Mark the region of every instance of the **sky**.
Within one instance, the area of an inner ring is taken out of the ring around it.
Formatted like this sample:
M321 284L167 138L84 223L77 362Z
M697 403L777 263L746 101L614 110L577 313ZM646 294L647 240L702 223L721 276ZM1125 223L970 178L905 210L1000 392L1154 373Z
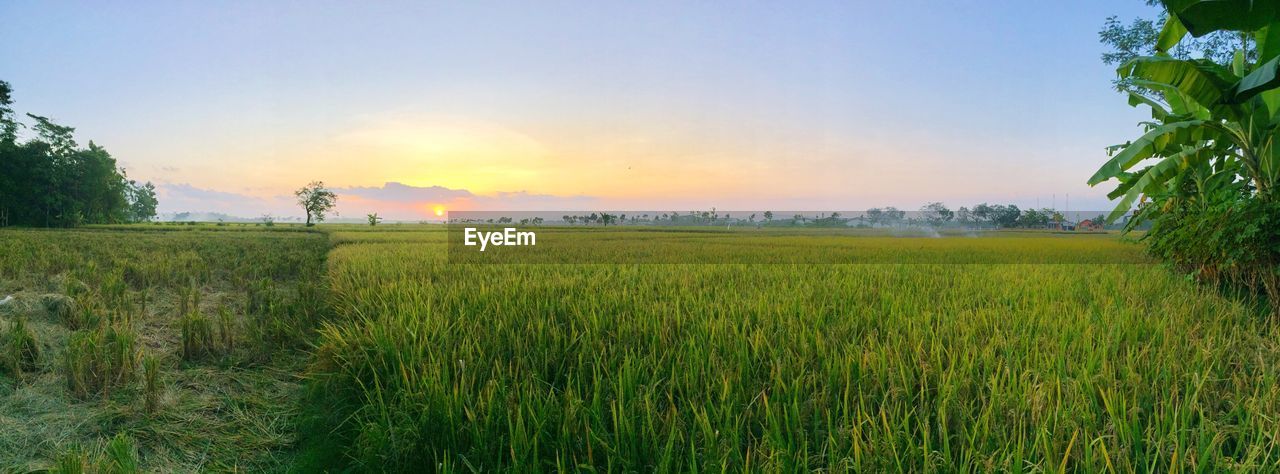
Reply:
M853 210L892 205L909 210L937 200L956 207L985 201L1062 208L1069 194L1072 209L1109 209L1107 185L1091 188L1084 183L1106 158L1105 147L1137 137L1137 123L1148 116L1110 88L1115 68L1102 64L1097 33L1106 17L1155 16L1141 0L1024 1L930 0L798 2L663 1L251 2L79 2L8 0L0 3L0 78L15 87L15 108L76 127L78 140L103 145L134 178L158 185L161 212L220 212L238 216L301 215L290 193L317 179L338 191L342 217L375 212L392 219L431 218L436 210L765 209Z

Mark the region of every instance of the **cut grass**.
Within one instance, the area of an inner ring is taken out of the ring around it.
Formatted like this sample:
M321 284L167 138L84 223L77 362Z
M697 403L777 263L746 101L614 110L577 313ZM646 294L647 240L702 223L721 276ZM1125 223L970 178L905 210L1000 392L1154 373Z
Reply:
M289 466L296 436L295 420L301 391L295 375L304 365L306 354L295 350L307 341L324 300L300 304L300 297L314 298L314 281L303 296L298 284L321 276L327 245L324 236L309 232L122 231L116 230L0 230L0 287L16 299L0 309L0 331L24 320L43 351L33 371L25 373L23 382L0 374L0 426L21 428L0 430L0 472L52 469L68 472L161 472L281 470ZM258 302L279 309L273 314L248 313L244 296L251 283L274 280L273 291ZM286 327L293 332L276 331L272 346L235 343L249 338L245 328L257 325ZM199 342L187 351L195 356L184 362L183 340ZM271 317L288 319L287 326L256 319ZM202 325L184 321L184 316L201 315Z

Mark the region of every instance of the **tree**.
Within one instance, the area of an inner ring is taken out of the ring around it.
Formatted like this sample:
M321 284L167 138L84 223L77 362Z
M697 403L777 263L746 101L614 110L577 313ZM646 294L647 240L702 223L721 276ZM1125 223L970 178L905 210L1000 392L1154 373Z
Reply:
M968 225L974 223L974 217L972 212L966 207L962 206L956 212L955 216L955 220L963 225Z
M299 204L303 207L306 214L306 220L305 225L309 227L324 220L326 213L336 206L337 200L337 195L326 188L322 181L314 181L294 192Z
M380 223L382 219L376 212L371 214L367 214L367 220L370 226L373 227Z
M1050 217L1055 213L1048 209L1043 209L1039 210L1033 209L1029 209L1021 213L1017 221L1017 226L1027 228L1044 228L1050 223Z
M941 202L931 202L922 207L920 210L922 218L931 225L936 226L941 225L952 220L955 216L954 212L949 209Z
M1243 50L1237 51L1230 67L1205 59L1178 59L1165 53L1187 34L1187 25L1212 25L1213 17L1199 18L1191 8L1206 2L1194 1L1185 9L1193 15L1187 18L1182 11L1170 15L1155 48L1157 55L1133 58L1118 69L1120 77L1142 83L1145 91L1128 91L1130 105L1150 107L1153 121L1145 123L1146 133L1136 140L1109 148L1112 157L1088 181L1093 186L1115 177L1121 184L1108 197L1121 199L1108 219L1113 220L1126 213L1142 196L1153 197L1168 195L1185 198L1206 197L1217 192L1257 194L1261 199L1271 200L1272 189L1280 175L1280 162L1274 142L1280 122L1280 98L1275 90L1280 84L1280 42L1262 45L1267 47L1257 53L1262 64L1250 63ZM1159 159L1157 163L1135 171L1131 170L1149 159ZM1206 26L1196 26L1207 33L1218 31ZM1269 29L1263 26L1256 34L1264 37ZM1172 189L1180 184L1188 184L1190 188Z
M1126 232L1147 221L1152 229L1144 236L1152 253L1179 268L1205 278L1229 281L1267 293L1269 301L1280 301L1280 224L1280 201L1276 190L1280 175L1280 49L1280 11L1275 2L1240 0L1165 0L1165 20L1150 52L1128 60L1117 69L1120 79L1138 87L1125 91L1130 105L1150 108L1152 120L1143 123L1144 135L1107 150L1111 156L1088 181L1091 186L1115 179L1119 185L1108 195L1118 203L1107 219L1112 222L1134 211L1125 226ZM1230 56L1179 57L1177 48L1216 35L1241 38ZM1280 303L1272 307L1280 314Z
M85 223L113 223L146 220L155 215L156 200L153 186L149 183L141 185L128 179L113 157L103 148L92 142L82 148L75 140L73 127L58 124L48 117L27 113L26 117L34 122L35 137L20 143L16 133L22 126L12 108L12 87L0 80L0 225L73 226Z
M158 200L155 193L155 188L153 184L149 182L139 184L131 180L127 188L129 207L129 220L132 222L145 222L150 220L155 217Z
M13 116L14 112L12 108L12 88L9 83L0 80L0 145L11 145L15 143L19 125Z
M1169 16L1166 11L1155 19L1135 18L1126 24L1114 16L1108 17L1099 33L1100 42L1112 49L1101 56L1104 64L1118 66L1140 57L1154 56L1161 51L1156 48L1161 35L1161 25L1165 24ZM1231 62L1237 50L1247 51L1249 61L1257 60L1255 42L1253 36L1224 31L1214 31L1176 44L1164 52L1172 57L1185 60L1200 58L1219 64L1225 64ZM1142 90L1142 86L1127 78L1112 80L1119 91ZM1146 5L1159 6L1160 0L1146 0Z
M997 228L1016 227L1021 213L1020 209L1015 205L995 205L989 207L988 216L989 219Z
M765 211L763 215L764 218L766 222L771 222L773 218L773 213L770 211Z
M976 205L972 208L971 215L974 222L975 223L980 225L991 221L993 213L992 211L992 207L986 203L981 203Z

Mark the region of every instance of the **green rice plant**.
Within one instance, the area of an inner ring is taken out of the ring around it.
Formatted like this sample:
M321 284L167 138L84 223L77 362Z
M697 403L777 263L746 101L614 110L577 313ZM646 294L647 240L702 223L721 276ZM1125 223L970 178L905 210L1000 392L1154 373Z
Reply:
M87 330L73 332L68 339L68 347L64 354L64 364L68 390L76 397L84 399L99 391L105 377L99 373L101 366L100 355L102 342L100 332Z
M67 274L63 278L63 291L66 295L74 300L78 299L90 293L89 287L83 282L72 275Z
M355 470L403 471L450 464L473 471L794 472L1066 472L1273 471L1280 463L1280 411L1278 331L1247 304L1195 285L1143 260L1140 247L1110 239L998 234L994 237L918 239L807 234L630 235L619 229L614 247L601 243L594 255L643 244L647 252L681 251L670 261L783 261L800 255L872 264L451 264L441 235L348 232L330 253L328 284L339 314L322 328L308 376L318 432L333 434L320 446L340 446L336 460ZM1047 253L1079 257L1080 263L973 263L974 255L1031 261Z
M95 300L82 300L73 311L66 313L62 319L63 324L70 330L77 330L95 328L102 324L104 320L103 315L105 312Z
M163 389L160 379L160 359L153 354L147 354L143 359L143 378L144 408L147 413L155 413L159 407Z
M90 459L88 454L82 449L78 447L73 447L63 452L57 459L54 465L50 471L57 474L85 474L90 472Z
M98 442L92 450L87 450L79 446L74 446L62 452L50 471L59 474L134 474L143 472L140 465L137 445L133 438L123 433L119 433L105 442Z
M147 307L149 299L149 291L146 287L142 289L137 292L138 310L138 314L145 315L147 311Z
M68 389L76 398L85 399L97 395L106 397L116 388L129 386L134 380L139 360L138 335L133 329L114 325L105 325L96 329L75 331L70 335L64 357L64 370Z
M196 310L184 316L180 320L183 359L187 361L193 361L212 353L214 348L214 336L212 324L208 318Z
M246 288L246 314L253 316L263 314L269 307L273 299L273 284L270 279L264 278L253 282Z
M225 306L220 306L216 323L217 342L220 350L223 354L229 354L233 353L235 348L236 328L236 323L233 313Z
M41 353L40 346L33 331L28 327L25 318L19 317L13 321L0 337L0 357L4 367L11 375L18 379L22 379L24 374L38 370Z
M105 474L133 474L141 472L138 460L139 456L136 444L132 438L120 432L105 444L102 455L98 461L98 471Z
M200 310L200 287L197 287L195 281L189 281L188 283L178 287L178 314L190 314Z
M281 302L271 302L258 316L250 318L250 322L247 326L248 335L258 349L262 357L274 352L286 348L296 341L297 330L294 324L289 304Z
M123 311L129 310L130 303L128 297L128 286L124 279L122 271L116 270L107 273L98 287L98 291L101 300L108 309Z

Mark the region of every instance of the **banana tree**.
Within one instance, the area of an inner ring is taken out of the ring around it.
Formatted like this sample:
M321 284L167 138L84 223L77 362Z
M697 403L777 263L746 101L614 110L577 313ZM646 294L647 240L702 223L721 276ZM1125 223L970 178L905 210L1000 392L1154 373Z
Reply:
M1280 128L1280 2L1273 0L1164 0L1169 15L1157 43L1157 55L1132 59L1117 70L1120 78L1137 87L1128 92L1130 105L1150 107L1153 120L1144 123L1145 133L1135 141L1109 148L1110 159L1088 180L1091 186L1116 178L1120 185L1108 196L1119 201L1109 220L1123 216L1142 198L1169 203L1225 196L1224 190L1265 200L1276 199L1280 170L1280 149L1275 146L1277 132ZM1222 30L1235 30L1253 36L1257 51L1237 51L1230 66L1203 60L1174 59L1166 53L1187 35L1200 36Z

